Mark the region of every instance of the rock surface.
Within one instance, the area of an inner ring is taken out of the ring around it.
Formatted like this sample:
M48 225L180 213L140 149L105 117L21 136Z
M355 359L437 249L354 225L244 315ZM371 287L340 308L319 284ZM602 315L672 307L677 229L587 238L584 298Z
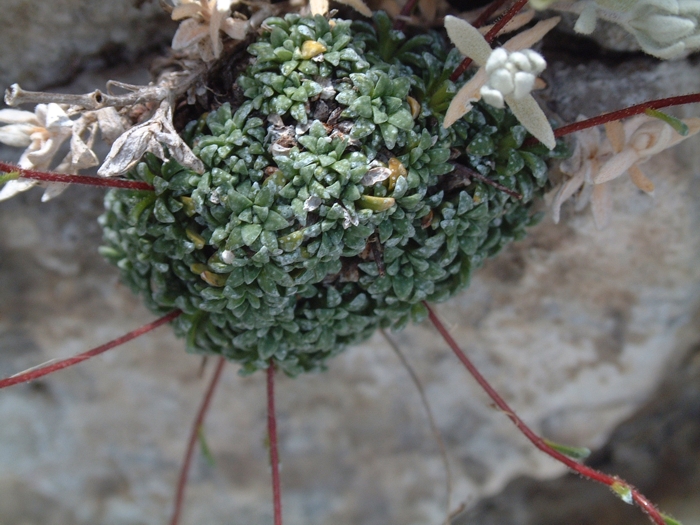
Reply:
M697 138L643 166L657 186L655 200L639 193L628 180L615 181L615 213L610 228L597 233L589 213L575 215L569 206L559 226L546 219L525 239L479 270L469 291L436 309L482 372L535 430L556 441L595 448L603 446L612 430L658 392L657 386L698 340L700 221L700 158ZM162 524L169 520L173 491L191 422L213 367L211 359L200 378L201 358L184 354L183 343L162 329L81 365L35 382L0 391L0 514L7 525ZM289 523L326 524L438 524L444 519L445 479L441 459L414 386L385 341L378 335L365 345L347 351L330 364L328 373L291 379L279 377L277 387L285 521ZM0 377L97 346L153 318L118 281L117 272L97 255L102 190L71 188L57 200L41 205L36 189L0 206ZM448 449L454 484L453 508L462 502L471 507L521 476L552 478L564 469L535 450L489 402L428 325L393 334L422 381ZM265 445L265 376L240 377L230 365L226 370L206 424L206 437L216 464L211 468L200 454L195 461L182 523L271 523L269 467ZM569 61L551 65L547 105L568 121L668 94L700 91L698 67L690 62L662 64L647 58L619 65ZM79 92L102 86L107 78L144 83L145 77L132 66L77 79L70 89ZM641 440L660 420L644 416L633 427ZM647 471L619 469L633 483ZM503 519L497 523L549 523L534 515L531 522ZM522 488L520 513L531 507ZM462 523L488 523L485 513ZM588 506L582 505L582 518L568 521L586 524ZM694 388L693 375L682 375L682 384ZM681 498L691 485L679 484L676 492ZM37 74L33 66L13 78ZM32 17L25 31L36 30ZM4 149L0 158L18 154Z
M130 60L148 50L158 49L168 44L176 26L162 10L155 0L125 0L98 2L87 0L3 0L1 8L2 31L0 38L2 52L0 56L0 88L2 92L13 83L18 82L26 89L38 89L48 85L55 86L72 79L81 70L107 64L116 64Z

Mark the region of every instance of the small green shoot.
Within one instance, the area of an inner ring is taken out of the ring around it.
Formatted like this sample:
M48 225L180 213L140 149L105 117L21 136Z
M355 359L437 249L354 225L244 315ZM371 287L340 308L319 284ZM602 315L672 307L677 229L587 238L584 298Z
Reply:
M667 525L683 525L680 521L670 517L665 514L661 513L661 516L666 524Z
M21 175L19 171L11 171L11 172L0 174L0 186L12 180L15 180L19 179Z
M199 426L197 433L201 452L207 463L211 467L215 467L215 460L206 440L204 428L203 426Z
M580 461L584 460L589 457L591 453L590 449L583 447L577 447L566 445L561 444L551 441L545 438L544 441L548 446L570 458L575 460Z
M626 484L619 481L615 481L610 487L613 492L617 495L626 503L633 505L632 489Z
M668 124L678 133L682 136L687 136L689 132L689 129L687 125L679 119L657 110L650 108L645 109L645 114L651 117L660 119Z

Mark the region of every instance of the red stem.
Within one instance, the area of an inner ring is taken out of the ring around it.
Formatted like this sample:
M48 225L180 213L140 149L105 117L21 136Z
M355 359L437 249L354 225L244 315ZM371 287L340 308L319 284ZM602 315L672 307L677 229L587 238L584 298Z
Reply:
M494 26L489 31L485 36L485 40L490 44L501 30L524 6L529 0L518 0L502 17L498 19ZM456 82L472 62L472 58L466 57L455 70L450 77L451 81Z
M476 28L483 26L498 9L505 4L509 0L494 0L490 5L486 7L472 25Z
M79 184L95 186L137 190L154 191L154 187L146 182L121 179L114 179L80 175L71 175L25 169L12 164L0 161L0 172L6 173L19 172L21 178L50 182L73 184Z
M612 112L607 113L588 119L563 126L554 130L554 136L558 138L566 135L613 121L619 120L643 113L648 109L659 109L667 107L700 102L700 93L694 93L692 94L672 97L650 101ZM533 137L529 137L523 144L523 146L531 146L537 144L538 140Z
M648 109L659 109L667 107L700 102L700 92L687 95L679 96L650 101L616 111L604 114L585 120L567 125L554 130L555 137L559 137L588 128L604 124L609 122L626 118L643 113Z
M274 362L271 358L267 372L267 387L268 409L267 419L268 423L268 431L270 451L270 460L272 471L273 504L274 510L274 525L282 525L282 513L281 490L279 471L279 462L274 396L274 377L275 371Z
M463 352L431 308L427 302L422 302L428 310L430 320L458 358L481 387L493 401L511 420L516 426L537 448L581 475L608 486L616 484L629 488L633 500L637 503L656 525L665 525L665 521L651 502L628 483L616 477L610 476L575 461L554 449L528 427L488 382Z
M405 25L405 21L400 18L403 17L408 17L411 13L417 2L417 0L408 0L400 12L399 17L395 20L393 25L394 29L399 30L403 30Z
M200 435L200 431L212 400L214 392L219 382L226 360L222 356L217 363L214 374L211 379L193 424L182 466L179 475L176 494L174 504L174 510L171 525L178 525L183 503L188 476L195 446Z
M183 312L176 310L156 320L105 344L67 359L26 371L4 379L0 380L0 389L35 379L74 365L121 345L144 334L153 330L179 316Z

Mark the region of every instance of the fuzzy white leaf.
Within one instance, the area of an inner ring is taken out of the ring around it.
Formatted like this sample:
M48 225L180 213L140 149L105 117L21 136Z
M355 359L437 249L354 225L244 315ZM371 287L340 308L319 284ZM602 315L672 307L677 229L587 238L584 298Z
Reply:
M518 51L530 48L539 41L558 24L562 17L553 17L539 22L533 27L514 36L503 45L504 48L511 52Z
M508 105L517 119L530 133L551 150L556 146L556 142L553 131L544 113L532 96L528 95L518 100L511 95L504 97Z
M11 124L0 127L0 142L13 147L26 147L30 145L32 141L30 137L31 133L37 127L32 124L23 124L19 123L17 124Z
M474 27L466 21L448 14L445 18L444 24L450 39L461 53L470 58L479 66L484 66L488 60L492 52L492 48L486 41L481 33Z
M312 15L325 15L329 10L329 0L310 0L310 9Z
M638 166L635 165L630 167L628 171L630 178L635 185L641 190L649 194L653 194L655 188L653 182L649 179L646 176Z
M225 19L222 25L221 29L231 38L235 40L244 40L248 32L249 27L249 23L247 21L235 19L230 17Z
M597 229L601 230L606 228L609 225L612 208L612 197L609 190L609 185L602 184L598 185L594 185L591 200L591 207Z
M29 111L20 110L9 108L0 110L0 122L10 124L31 124L38 125L39 123L34 113Z
M488 76L484 68L480 68L474 76L456 93L449 106L444 119L443 127L448 128L460 118L471 110L471 102L478 101L481 97L480 90L486 83Z
M0 202L11 198L18 194L27 190L33 187L37 184L37 181L29 180L11 180L6 183L0 190Z
M366 4L361 0L336 0L340 3L350 6L364 16L368 17L372 17L372 12Z
M552 217L555 224L558 224L560 220L560 211L562 204L574 195L583 186L587 169L587 165L575 173L573 177L564 182L557 192L552 204Z
M639 155L633 148L627 148L610 159L601 167L599 172L595 175L593 180L597 184L602 184L618 177L625 173L627 170L639 160Z
M190 18L181 22L175 34L171 45L174 50L183 50L199 42L208 36L208 26L197 21L194 19Z

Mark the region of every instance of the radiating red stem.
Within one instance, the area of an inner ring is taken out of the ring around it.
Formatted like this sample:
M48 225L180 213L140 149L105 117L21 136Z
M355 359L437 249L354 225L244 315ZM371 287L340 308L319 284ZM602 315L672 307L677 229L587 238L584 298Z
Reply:
M394 29L399 30L403 30L405 23L400 17L409 17L411 13L417 2L417 0L408 0L404 5L399 15L395 20L393 25Z
M510 0L496 0L486 7L472 25L476 28L482 27L499 8Z
M554 130L555 137L559 137L588 128L604 124L609 122L626 118L643 113L648 109L659 109L667 107L700 102L700 93L691 94L661 99L646 102L616 111L600 115L589 119L563 126Z
M154 187L146 182L121 179L104 178L84 175L71 175L49 172L45 172L21 168L12 164L0 161L0 172L6 173L19 172L21 178L36 180L46 182L53 182L71 184L78 184L105 187L150 191L154 191Z
M524 6L529 0L518 0L495 24L485 36L485 40L490 44L501 30ZM450 77L451 81L456 82L461 75L472 63L472 58L466 57L455 70Z
M530 429L510 407L481 374L460 348L449 332L444 326L427 302L422 302L428 310L430 320L461 362L481 387L499 408L507 415L520 431L540 450L569 467L571 469L583 476L608 486L619 484L629 488L633 499L647 514L656 525L665 525L663 518L649 500L641 494L632 486L619 478L610 476L575 461L554 449Z
M156 320L105 344L67 359L26 371L4 379L0 380L0 389L35 379L74 365L121 345L144 334L153 330L179 316L183 312L176 310Z
M267 372L267 388L268 410L267 418L270 453L270 460L272 471L273 504L274 510L274 525L282 525L282 513L281 490L279 471L279 463L274 396L274 377L275 371L274 362L271 358Z
M174 502L174 507L173 516L171 520L171 525L178 525L184 499L188 476L195 446L200 435L200 431L212 400L216 388L219 382L226 361L224 357L218 359L214 374L208 386L193 424L182 466L179 475L176 494Z

